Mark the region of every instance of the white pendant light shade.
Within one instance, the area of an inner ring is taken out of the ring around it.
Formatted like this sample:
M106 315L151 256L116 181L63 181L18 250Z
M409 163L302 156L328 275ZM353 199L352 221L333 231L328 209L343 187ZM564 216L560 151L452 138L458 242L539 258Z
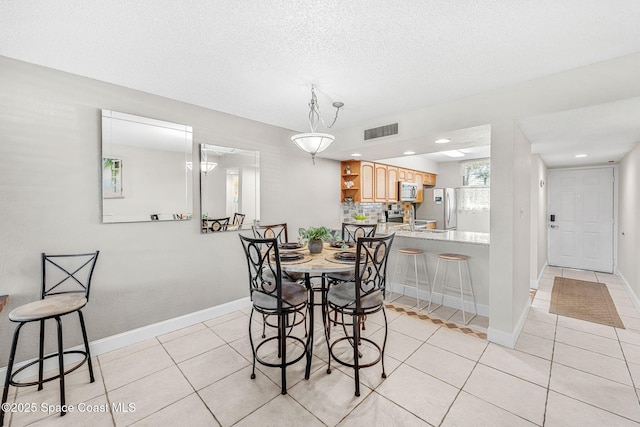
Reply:
M330 134L316 132L317 125L320 121L325 127L330 128L334 125L337 119L339 111L345 104L341 102L334 102L333 105L336 109L336 113L333 122L327 126L320 115L313 84L311 88L312 96L309 106L310 108L309 115L310 133L303 133L294 135L290 138L299 148L308 153L311 154L313 163L315 164L315 155L327 149L336 138Z
M217 165L217 163L211 162L202 161L200 165L201 171L202 172L208 172L214 169ZM192 162L186 162L188 170L192 170Z
M292 136L291 139L299 148L311 154L312 156L327 149L334 140L334 136L326 133L317 133L303 133Z

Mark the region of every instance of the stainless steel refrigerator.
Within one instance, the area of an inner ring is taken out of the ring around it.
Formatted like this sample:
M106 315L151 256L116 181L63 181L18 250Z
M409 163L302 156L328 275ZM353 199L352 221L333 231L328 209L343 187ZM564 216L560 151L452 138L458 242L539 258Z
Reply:
M454 188L424 188L423 203L417 209L416 218L427 220L436 220L436 229L447 229L452 230L457 228L457 214L456 191Z

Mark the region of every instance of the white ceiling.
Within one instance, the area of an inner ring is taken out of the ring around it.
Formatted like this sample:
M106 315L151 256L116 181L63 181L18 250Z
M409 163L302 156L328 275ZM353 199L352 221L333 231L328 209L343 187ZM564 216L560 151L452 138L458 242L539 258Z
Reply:
M381 117L409 112L585 66L640 52L640 2L632 0L585 1L581 0L510 0L423 1L391 0L268 1L176 0L100 1L0 0L0 55L152 93L297 131L308 131L307 117L311 83L315 85L321 110L328 119L333 114L332 101L345 102L335 129L346 129ZM637 99L575 111L518 118L525 133L549 166L564 165L577 148L591 155L582 163L592 163L596 159L619 160L625 151L640 141Z

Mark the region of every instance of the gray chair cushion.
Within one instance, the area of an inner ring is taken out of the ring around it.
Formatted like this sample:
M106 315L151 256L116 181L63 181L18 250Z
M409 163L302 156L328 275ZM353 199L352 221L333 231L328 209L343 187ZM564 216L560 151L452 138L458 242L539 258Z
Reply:
M355 310L356 306L355 301L355 282L347 282L331 286L327 295L328 302L338 307L342 307L348 310ZM361 305L362 309L367 310L378 308L383 304L383 293L379 290L365 296L361 300Z
M67 314L82 308L88 303L84 293L72 293L70 294L56 295L20 306L16 308L9 313L9 320L16 322L25 322L34 321L50 317Z
M282 282L282 298L283 300L282 307L286 309L299 306L307 301L307 291L304 286L293 282ZM269 310L277 310L277 299L275 293L272 295L259 292L253 292L252 297L254 306Z

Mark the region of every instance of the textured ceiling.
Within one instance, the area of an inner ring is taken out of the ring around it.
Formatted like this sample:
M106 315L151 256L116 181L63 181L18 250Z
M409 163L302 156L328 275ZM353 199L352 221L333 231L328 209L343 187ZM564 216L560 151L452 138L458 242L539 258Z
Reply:
M631 0L452 1L448 0L274 1L167 0L63 1L38 0L0 1L0 55L45 66L152 93L297 131L308 131L307 117L311 83L315 84L321 110L328 118L335 100L346 103L335 127L340 130L381 117L415 110L640 51L640 2ZM532 134L549 136L551 131L543 132L545 124L528 123Z

